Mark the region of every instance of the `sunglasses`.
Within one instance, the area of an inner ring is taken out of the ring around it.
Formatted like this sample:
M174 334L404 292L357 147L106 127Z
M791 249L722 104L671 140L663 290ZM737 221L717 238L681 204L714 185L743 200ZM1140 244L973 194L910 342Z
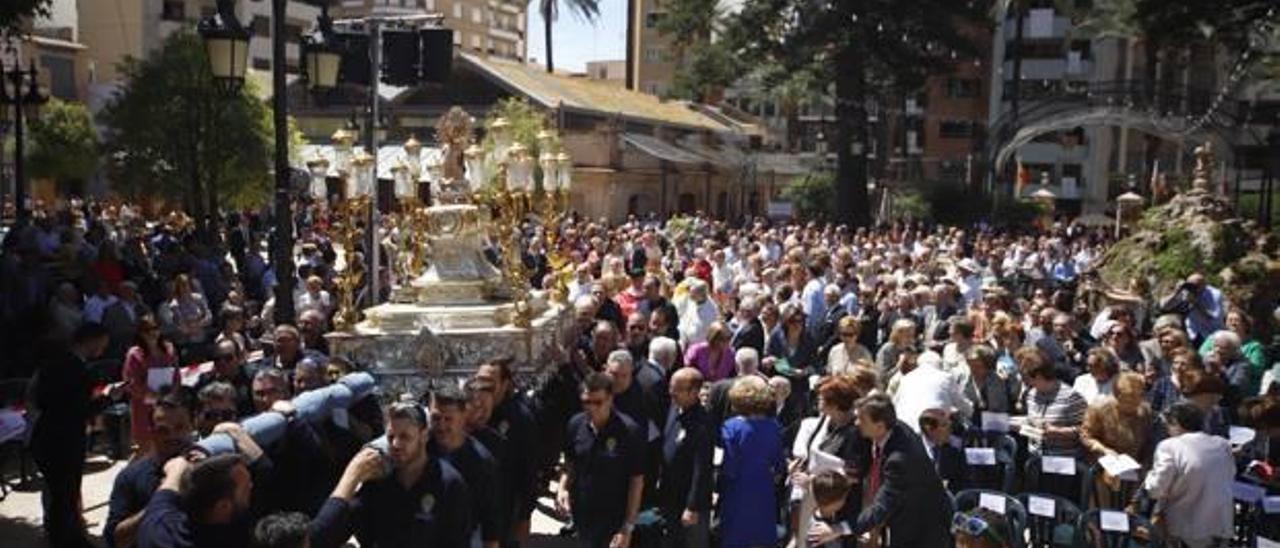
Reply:
M843 338L850 338L857 337L859 334L856 332L841 332L840 335Z
M996 545L1004 545L1004 539L986 521L979 517L962 512L958 512L953 516L951 528L952 533L964 533L971 537L986 537L993 541Z

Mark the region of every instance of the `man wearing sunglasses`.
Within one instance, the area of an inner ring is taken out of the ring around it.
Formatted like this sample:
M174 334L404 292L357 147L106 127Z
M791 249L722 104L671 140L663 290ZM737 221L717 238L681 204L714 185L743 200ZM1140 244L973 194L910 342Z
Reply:
M558 511L572 514L580 545L584 548L628 548L640 504L644 477L644 434L631 419L613 408L613 378L605 373L591 373L581 384L580 395L583 411L569 420L564 449L566 470L560 481L556 501Z
M243 352L233 340L225 339L215 345L213 357L213 370L201 374L196 384L197 393L214 382L221 382L229 384L234 390L234 403L236 412L242 416L252 414L254 410L251 393L252 373L245 364Z

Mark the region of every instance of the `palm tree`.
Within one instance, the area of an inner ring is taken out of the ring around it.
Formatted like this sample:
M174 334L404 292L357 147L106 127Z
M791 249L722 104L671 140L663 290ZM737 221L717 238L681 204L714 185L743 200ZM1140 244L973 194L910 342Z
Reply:
M552 73L554 69L553 61L552 34L552 24L559 14L561 6L559 5L561 1L566 3L568 8L589 22L593 22L599 17L599 0L540 0L539 11L543 19L545 35L544 37L545 43L546 67L548 73ZM628 9L628 19L632 16Z

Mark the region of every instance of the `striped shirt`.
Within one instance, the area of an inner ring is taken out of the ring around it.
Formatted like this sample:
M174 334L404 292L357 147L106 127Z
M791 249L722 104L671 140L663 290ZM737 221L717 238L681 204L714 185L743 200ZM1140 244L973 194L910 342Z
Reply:
M1028 390L1025 396L1025 406L1029 421L1057 427L1078 427L1082 424L1087 407L1085 399L1070 387L1057 381L1054 389L1042 393L1035 389ZM1080 456L1081 445L1077 436L1069 440L1055 439L1029 439L1028 446L1030 452L1041 455Z

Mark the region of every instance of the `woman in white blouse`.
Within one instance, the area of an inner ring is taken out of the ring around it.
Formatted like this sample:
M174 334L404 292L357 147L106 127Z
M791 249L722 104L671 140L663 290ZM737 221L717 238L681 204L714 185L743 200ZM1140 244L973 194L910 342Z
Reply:
M873 357L867 348L858 342L861 329L861 325L858 319L852 316L843 316L837 324L837 331L840 342L830 349L827 359L827 375L849 374L861 362L870 365L873 361Z
M1111 395L1113 391L1114 379L1119 371L1119 361L1111 350L1101 347L1090 349L1087 355L1086 362L1088 371L1078 376L1075 380L1072 388L1085 399L1087 403L1091 404L1101 396Z

